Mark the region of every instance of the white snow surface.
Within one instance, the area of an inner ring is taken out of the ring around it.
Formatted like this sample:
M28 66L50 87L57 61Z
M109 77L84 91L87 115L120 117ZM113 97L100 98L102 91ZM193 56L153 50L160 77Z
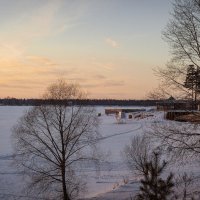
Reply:
M132 137L138 134L142 134L148 126L154 122L162 122L164 121L162 112L151 112L154 116L149 117L142 119L130 119L124 124L117 124L117 122L114 115L105 115L104 111L106 107L96 107L97 113L101 113L99 132L101 133L102 137L98 144L100 148L107 156L105 162L101 163L99 172L95 167L91 166L83 168L87 183L87 191L80 198L101 199L121 199L119 200L128 199L134 195L138 187L138 178L131 173L125 164L122 152L125 146L130 143ZM9 156L13 154L11 131L12 127L22 115L32 107L6 106L0 106L0 178L1 185L0 189L0 193L19 195L20 189L23 182L20 172L11 165L12 161L12 157ZM145 108L143 107L127 107L130 108ZM145 110L150 110L150 107L146 107Z

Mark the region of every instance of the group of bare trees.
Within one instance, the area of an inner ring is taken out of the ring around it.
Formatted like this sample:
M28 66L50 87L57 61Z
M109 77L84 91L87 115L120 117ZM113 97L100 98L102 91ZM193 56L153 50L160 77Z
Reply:
M42 105L31 108L19 121L17 125L13 128L13 135L15 147L15 162L24 173L29 183L29 191L37 191L40 197L48 199L57 199L70 200L77 196L84 186L75 169L80 162L87 160L96 160L95 153L96 149L95 142L99 137L97 131L98 121L94 109L78 105L74 105L68 101L68 104L58 104ZM200 90L200 0L175 0L173 4L173 10L171 14L171 18L163 33L163 38L169 45L171 50L172 58L165 67L156 69L156 73L162 80L158 91L150 93L153 98L164 98L170 95L176 96L180 98L186 98L196 102L199 98ZM137 199L167 199L167 194L173 194L173 175L169 174L166 179L161 178L160 175L167 165L166 161L160 162L160 153L151 150L149 139L145 138L136 137L129 146L125 150L127 158L128 164L131 168L143 175L141 190L142 192L137 195ZM159 141L162 152L168 153L171 159L180 159L183 161L191 158L200 161L200 132L199 125L187 125L168 124L163 125L157 124L153 129L151 136ZM61 100L80 99L85 97L83 93L76 85L68 84L65 81L61 80L50 86L44 96L44 99L53 100ZM185 187L182 199L187 199L187 187ZM186 175L181 179L185 180L185 186L187 186ZM153 196L152 198L145 196L152 192ZM161 192L163 196L159 196Z
M163 32L163 36L169 45L171 49L172 58L165 68L161 68L157 69L157 74L162 80L161 86L163 94L163 90L169 93L173 90L177 95L180 99L188 98L195 102L195 103L199 101L200 87L200 0L175 0L173 4L173 10L171 14L171 18L166 28ZM199 150L200 146L200 138L199 125L189 124L182 125L174 124L158 126L153 129L156 130L153 134L156 138L160 138L162 144L168 147L172 152L180 157L190 156L196 156L200 158Z
M161 80L159 87L154 91L150 93L150 97L154 99L165 99L173 96L179 99L187 99L195 103L199 102L200 92L200 0L173 0L173 9L170 20L162 34L165 41L169 44L172 57L165 67L155 69L156 74ZM193 165L198 166L200 159L200 128L199 124L168 122L170 123L156 123L152 126L152 130L147 132L149 133L148 137L138 137L134 138L131 144L125 150L129 167L141 173L143 178L145 178L145 169L149 164L152 157L148 153L152 152L150 142L151 140L155 141L160 152L166 156L166 154L170 165L176 165L176 167L183 167L187 165L186 170L187 173L180 175L175 174L173 181L175 194L166 199L200 199L199 182L199 177L197 172L190 176L190 166ZM143 180L139 196L140 198L146 189ZM139 199L152 199L150 196L146 197L143 197ZM150 192L150 187L149 188L148 192ZM155 186L157 184L151 184Z
M198 98L199 92L199 76L200 62L200 5L199 0L175 0L173 3L173 10L171 14L171 18L168 23L163 33L163 39L169 44L171 52L172 57L171 59L164 68L159 68L155 69L156 75L161 78L161 83L158 90L150 94L153 97L159 98L159 96L162 98L168 96L168 94L172 94L177 97L182 98L188 98L192 99ZM191 65L194 70L192 76L188 77L188 71L191 67Z
M198 179L193 174L184 172L184 173L178 172L178 170L173 170L173 173L170 171L178 165L174 166L175 159L168 157L163 147L167 147L167 145L159 143L156 139L156 143L152 135L147 134L135 136L132 140L131 143L125 147L125 156L127 164L131 170L135 175L140 177L140 185L138 193L134 195L132 199L137 200L196 200L200 199ZM183 158L181 154L176 159L180 158L181 159Z
M163 32L163 38L170 46L172 58L167 64L165 68L156 68L156 75L161 78L161 83L158 91L150 93L152 97L162 99L172 95L180 99L188 99L195 103L199 102L200 88L200 0L175 0L173 3L173 10L168 24ZM193 124L185 123L187 124L170 122L163 124L156 124L154 125L150 134L152 138L156 139L161 144L159 145L163 152L167 154L169 159L174 163L179 162L180 165L184 166L188 164L198 165L200 160L200 129L199 124ZM189 193L187 186L186 175L182 177L182 183L185 182L184 194L181 199L187 199L192 190ZM200 193L198 183L200 179L197 172L192 179L187 179L191 182L195 182L192 180L196 180L196 188L193 190L198 194ZM187 167L187 171L190 172Z
M165 95L170 95L172 94L180 99L190 99L195 103L199 101L200 87L200 0L175 0L173 4L173 10L171 14L171 18L164 31L163 32L163 37L165 41L169 44L171 51L172 58L165 68L158 68L156 71L157 75L161 78L160 90L161 98ZM198 155L200 146L199 143L200 139L199 130L198 131L199 125L190 125L186 126L180 125L180 127L177 125L171 125L168 127L161 127L157 128L155 133L156 137L161 137L163 144L170 146L170 149L185 155L189 152L193 154ZM159 97L158 89L154 97Z

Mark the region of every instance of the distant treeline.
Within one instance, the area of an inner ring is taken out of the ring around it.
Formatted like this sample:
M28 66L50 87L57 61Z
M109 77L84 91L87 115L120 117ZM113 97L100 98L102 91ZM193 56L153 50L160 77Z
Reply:
M106 99L83 99L61 100L63 101L58 100L54 100L34 99L27 99L7 98L2 98L4 99L0 99L0 105L20 106L34 106L45 105L60 104L79 105L85 105L104 106L155 106L158 101L154 100L126 100Z

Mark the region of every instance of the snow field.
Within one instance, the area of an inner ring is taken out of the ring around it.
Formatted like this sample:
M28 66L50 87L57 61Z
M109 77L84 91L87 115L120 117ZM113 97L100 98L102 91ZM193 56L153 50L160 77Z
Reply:
M106 192L111 191L108 196L116 195L120 198L119 191L125 197L130 197L137 188L137 177L134 177L127 167L124 161L123 152L124 147L129 144L132 137L138 134L142 134L148 126L155 122L163 122L163 113L157 113L155 116L142 119L133 119L129 120L124 124L117 124L117 122L114 115L105 115L104 112L105 107L96 107L97 113L101 113L99 131L102 137L98 142L98 145L101 151L106 155L104 160L98 169L93 165L89 166L84 166L81 170L84 174L87 184L87 189L86 193L81 195L81 198L87 198L97 196ZM30 107L4 106L0 106L0 125L1 129L0 134L0 174L1 186L0 191L6 194L10 193L15 195L19 195L20 188L22 187L24 182L20 173L11 165L12 161L12 155L13 153L11 137L11 130L13 126L26 110L30 109ZM142 108L140 107L129 107L132 108Z

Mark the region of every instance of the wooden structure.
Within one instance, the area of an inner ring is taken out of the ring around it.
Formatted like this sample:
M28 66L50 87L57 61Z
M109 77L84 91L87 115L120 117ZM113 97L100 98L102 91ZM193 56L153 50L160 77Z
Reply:
M162 111L177 110L185 110L183 111L197 110L198 106L194 102L185 100L176 100L172 97L168 98L170 99L164 100L161 102L156 103L157 109L158 111Z
M177 102L168 102L158 103L157 106L157 110L160 111L178 110L197 110L197 106L191 102L175 101Z
M172 110L168 111L165 115L165 118L169 120L175 120L180 121L182 120L178 120L182 118L182 116L186 116L191 115L191 114L195 116L195 114L197 115L198 113L198 116L200 112L198 111L180 110Z
M124 108L126 109L122 108L113 108L109 109L105 109L105 113L106 115L113 114L117 115L121 112L122 113L127 113L142 112L147 110L143 109L134 109Z

